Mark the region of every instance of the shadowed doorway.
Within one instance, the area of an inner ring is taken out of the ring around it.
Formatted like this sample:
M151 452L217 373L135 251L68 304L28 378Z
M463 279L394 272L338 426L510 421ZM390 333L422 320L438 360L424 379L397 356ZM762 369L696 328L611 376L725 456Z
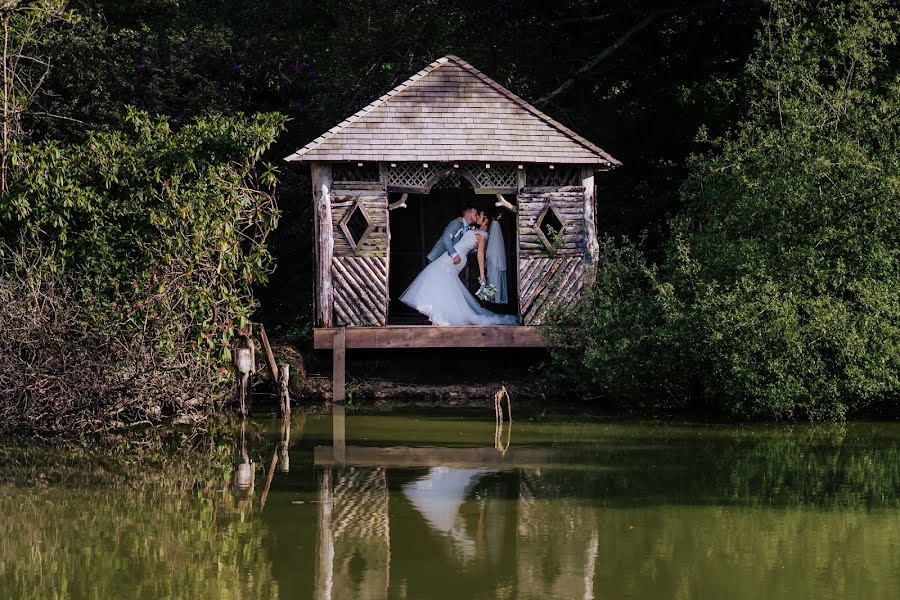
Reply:
M485 211L493 220L503 212L499 222L503 232L507 258L507 285L509 300L506 304L481 303L487 308L495 312L507 314L516 314L518 309L516 266L516 227L514 215L494 205L495 195L477 195L465 179L455 177L448 181L449 177L436 184L429 194L409 194L406 200L406 208L393 209L390 214L390 255L389 286L390 300L388 316L388 324L407 325L429 325L427 318L399 301L399 297L427 264L427 254L438 240L447 224L454 219L460 217L463 209L469 205ZM473 294L478 288L478 270L477 261L473 253L461 275ZM390 193L390 203L396 202L402 194ZM507 196L507 200L515 204L515 196Z

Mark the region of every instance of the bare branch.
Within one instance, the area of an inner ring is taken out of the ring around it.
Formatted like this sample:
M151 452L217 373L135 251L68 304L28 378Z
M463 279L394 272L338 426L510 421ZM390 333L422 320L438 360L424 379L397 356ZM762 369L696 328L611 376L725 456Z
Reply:
M42 111L32 111L30 114L34 116L42 116L57 119L71 121L79 124L86 125L85 122L75 118L51 113Z
M624 11L615 11L607 13L601 15L591 16L567 17L554 21L555 24L589 23L597 22L605 20L617 14L619 14Z

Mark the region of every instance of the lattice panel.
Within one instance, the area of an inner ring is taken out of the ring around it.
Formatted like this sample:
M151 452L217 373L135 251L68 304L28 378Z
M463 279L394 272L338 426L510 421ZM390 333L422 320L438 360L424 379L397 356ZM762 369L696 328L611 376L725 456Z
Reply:
M431 190L439 190L458 189L471 188L471 184L454 170L454 172L448 173L440 179L432 186Z
M428 163L428 167L424 167L422 163L402 162L404 163L397 163L395 167L391 167L389 171L388 181L389 185L395 186L418 187L425 187L427 182L434 174L447 168L447 165L440 163Z
M390 168L388 182L391 186L414 187L424 188L435 174L447 170L461 173L465 171L476 181L478 186L484 188L517 188L517 166L509 163L492 164L488 169L484 163L473 163L459 164L459 168L455 168L449 163L428 163L426 168L423 163L404 162ZM443 178L439 181L441 188L436 184L432 187L440 189L453 189L469 185L455 183L451 185Z
M383 256L362 256L358 257L332 257L333 306L335 323L340 326L385 326L387 322L388 290L388 267L387 258Z
M370 182L376 182L380 180L379 167L377 163L362 163L361 167L358 163L335 163L332 168L333 176L333 180L337 182L357 182L361 181Z
M557 309L565 311L578 301L583 286L584 268L583 257L579 255L556 258L521 258L519 265L520 311L525 325L537 325L546 324L552 310Z
M477 163L466 165L466 168L478 182L480 187L489 188L517 188L517 170L516 165L508 163L492 164L490 168L486 168L485 164Z
M556 165L552 170L546 165L530 165L526 167L526 185L530 187L541 187L576 186L581 185L582 168L577 165Z

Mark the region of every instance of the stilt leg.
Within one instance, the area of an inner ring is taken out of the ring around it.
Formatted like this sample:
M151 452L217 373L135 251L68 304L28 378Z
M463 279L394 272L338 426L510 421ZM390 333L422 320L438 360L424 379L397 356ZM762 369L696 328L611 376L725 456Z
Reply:
M341 327L334 333L333 354L333 402L337 403L341 403L345 402L346 396L345 370L346 354L345 342L346 338L345 328Z

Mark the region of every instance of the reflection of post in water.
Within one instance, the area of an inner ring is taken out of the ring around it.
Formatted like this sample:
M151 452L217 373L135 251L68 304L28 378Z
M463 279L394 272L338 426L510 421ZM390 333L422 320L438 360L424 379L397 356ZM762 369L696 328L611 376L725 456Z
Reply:
M494 398L495 402L496 425L495 428L495 447L501 455L505 455L510 446L512 425L511 408L511 402L509 393L503 385L500 390L496 393ZM509 421L509 426L505 443L503 441L504 418L502 401L505 398L507 406L507 413Z
M517 580L520 590L527 590L521 598L594 598L594 576L599 548L599 533L597 525L597 508L570 498L559 497L556 481L542 477L539 470L524 468L521 472L518 505L517 542Z
M273 453L267 473L267 476L260 503L260 510L264 509L277 464L279 471L286 474L290 472L289 461L289 453L291 426L292 420L288 417L283 419L280 434L280 439ZM300 436L302 437L305 421L305 415L301 415L299 419Z
M382 468L336 467L325 466L322 471L319 493L319 534L316 585L317 598L384 599L388 593L390 562L390 535L386 471Z
M282 421L281 443L279 447L280 451L279 471L283 473L289 473L290 469L289 458L289 454L288 450L290 445L292 420L287 418ZM298 427L300 438L302 438L305 425L305 415L300 415L298 419Z
M334 578L334 545L331 527L333 508L332 475L332 467L326 465L322 470L319 486L319 502L318 506L319 518L318 528L319 536L317 548L317 564L315 589L316 599L332 599L332 590Z
M346 441L345 432L345 408L343 404L333 404L333 411L332 419L333 429L333 441L332 445L334 461L338 464L343 464L345 461Z
M255 467L252 461L249 457L246 440L246 432L247 422L243 419L240 424L239 435L239 443L241 462L236 465L233 475L233 485L236 497L239 499L246 499L250 497L254 491L255 477Z
M390 535L386 470L382 468L360 467L342 467L346 454L344 406L335 404L333 408L333 435L332 458L333 464L322 468L319 491L319 536L317 550L316 598L384 599L388 593L390 561Z

